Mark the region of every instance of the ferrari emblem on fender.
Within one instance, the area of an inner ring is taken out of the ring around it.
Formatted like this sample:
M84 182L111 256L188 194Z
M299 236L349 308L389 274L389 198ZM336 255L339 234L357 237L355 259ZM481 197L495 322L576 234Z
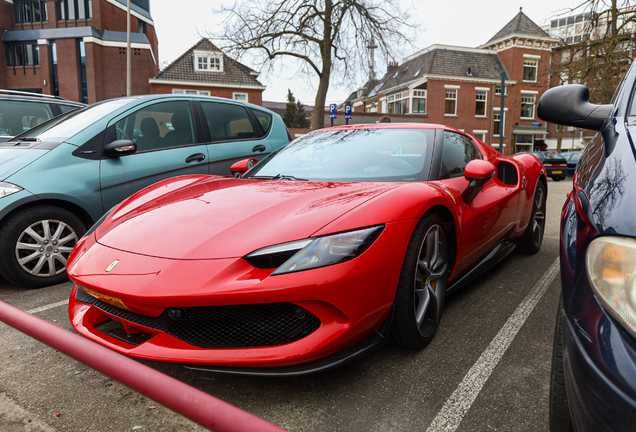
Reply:
M117 260L114 260L107 268L106 266L105 272L109 272L121 261Z

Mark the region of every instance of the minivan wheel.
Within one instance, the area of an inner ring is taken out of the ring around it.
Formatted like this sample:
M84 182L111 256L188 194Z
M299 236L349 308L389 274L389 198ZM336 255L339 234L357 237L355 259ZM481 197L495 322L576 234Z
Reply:
M0 228L0 254L3 258L0 262L0 273L8 282L28 288L38 288L61 283L67 280L66 264L72 249L83 235L86 229L81 219L69 211L55 206L37 206L20 211L9 218Z

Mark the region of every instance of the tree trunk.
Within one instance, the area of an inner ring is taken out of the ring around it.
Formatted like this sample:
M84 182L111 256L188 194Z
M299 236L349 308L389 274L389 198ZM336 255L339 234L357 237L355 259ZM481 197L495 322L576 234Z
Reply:
M564 126L562 125L557 125L557 145L556 149L557 153L561 153L562 142L564 130Z
M314 111L314 129L320 129L324 128L324 117L326 96L328 90L332 65L332 54L331 50L332 40L332 23L331 21L333 9L333 5L331 0L325 0L324 28L324 33L321 45L320 45L322 61L322 69L319 78L319 85L315 100Z

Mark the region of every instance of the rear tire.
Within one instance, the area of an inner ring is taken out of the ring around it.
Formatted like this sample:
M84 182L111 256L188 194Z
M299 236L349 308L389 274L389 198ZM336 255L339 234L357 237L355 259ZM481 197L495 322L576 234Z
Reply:
M439 325L446 295L449 263L449 246L447 242L447 235L444 229L445 223L438 214L430 213L423 217L417 225L409 242L405 256L395 298L395 312L389 338L392 343L406 348L417 349L425 347L432 339Z
M38 206L19 211L8 219L0 228L0 274L9 282L27 288L39 288L64 282L68 279L66 272L66 262L72 249L86 231L84 224L78 217L69 211L55 206Z
M563 359L563 301L561 295L557 312L553 350L550 380L549 407L550 432L571 432L574 430L570 413L565 382Z
M547 197L545 185L542 181L538 181L537 184L533 201L533 205L529 223L524 234L521 239L520 248L525 252L529 254L535 254L540 250L544 234L545 226L546 199Z

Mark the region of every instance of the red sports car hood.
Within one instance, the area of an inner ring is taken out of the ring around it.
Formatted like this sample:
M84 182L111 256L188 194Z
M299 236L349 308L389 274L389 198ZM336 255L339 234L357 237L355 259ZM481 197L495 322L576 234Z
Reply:
M327 224L363 203L399 185L397 184L309 182L303 181L272 181L216 178L189 182L177 178L172 182L163 182L148 188L132 197L115 210L96 231L97 242L116 249L152 256L176 259L211 259L243 256L259 248L308 237ZM186 184L175 189L174 182L181 182Z

